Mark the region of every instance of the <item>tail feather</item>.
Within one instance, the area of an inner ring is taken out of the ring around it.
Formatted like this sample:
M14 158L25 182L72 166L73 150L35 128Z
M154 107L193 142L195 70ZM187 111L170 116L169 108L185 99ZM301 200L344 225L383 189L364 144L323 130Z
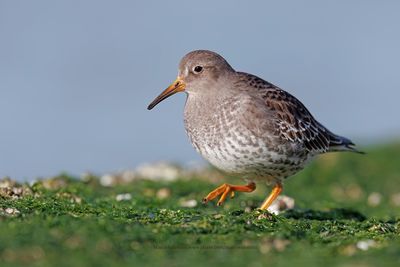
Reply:
M329 148L328 152L347 151L361 154L365 154L365 152L359 150L354 147L355 145L351 140L345 137L344 137L330 133L330 137Z

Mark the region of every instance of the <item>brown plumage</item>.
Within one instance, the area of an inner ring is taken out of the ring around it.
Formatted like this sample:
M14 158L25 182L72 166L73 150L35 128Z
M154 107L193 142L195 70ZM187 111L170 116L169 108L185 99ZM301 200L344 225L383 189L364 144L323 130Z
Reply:
M260 209L266 209L281 192L283 180L301 170L311 158L319 154L332 151L347 151L360 152L353 148L354 144L349 139L334 134L317 121L300 101L287 92L268 82L256 76L241 72L237 72L219 55L213 52L204 50L189 52L180 62L178 77L174 83L169 87L148 106L150 110L161 101L177 92L185 91L188 96L184 113L185 128L191 142L195 148L205 159L218 168L227 172L240 174L249 182L246 186L238 186L224 184L209 194L203 201L207 202L221 195L218 205L222 204L226 197L235 191L252 192L255 188L255 182L264 181L274 185L274 190L264 202Z

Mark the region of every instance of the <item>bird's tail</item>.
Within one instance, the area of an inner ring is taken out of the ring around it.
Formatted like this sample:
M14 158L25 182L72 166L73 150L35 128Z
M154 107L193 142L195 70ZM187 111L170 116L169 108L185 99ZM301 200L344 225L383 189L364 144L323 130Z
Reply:
M329 148L328 152L346 151L353 152L361 154L365 154L365 152L359 150L354 147L355 145L351 140L345 137L344 137L330 133L329 138L330 136L329 146Z

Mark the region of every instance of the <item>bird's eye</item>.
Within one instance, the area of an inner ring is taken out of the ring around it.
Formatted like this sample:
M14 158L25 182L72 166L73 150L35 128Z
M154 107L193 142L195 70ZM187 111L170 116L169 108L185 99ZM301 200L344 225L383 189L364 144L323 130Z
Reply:
M198 74L198 73L202 72L203 68L202 66L195 66L193 70L194 72L194 73Z

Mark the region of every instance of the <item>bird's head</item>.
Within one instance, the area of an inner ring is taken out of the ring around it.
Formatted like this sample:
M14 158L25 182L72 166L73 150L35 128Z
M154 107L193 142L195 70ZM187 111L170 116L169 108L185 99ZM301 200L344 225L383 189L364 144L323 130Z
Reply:
M147 108L150 110L155 107L160 102L178 92L182 92L193 93L193 94L205 92L211 88L217 88L216 84L222 80L227 78L230 74L235 72L233 69L222 56L214 52L205 50L196 50L185 55L181 60L179 66L178 76L174 82L158 96L153 101Z

